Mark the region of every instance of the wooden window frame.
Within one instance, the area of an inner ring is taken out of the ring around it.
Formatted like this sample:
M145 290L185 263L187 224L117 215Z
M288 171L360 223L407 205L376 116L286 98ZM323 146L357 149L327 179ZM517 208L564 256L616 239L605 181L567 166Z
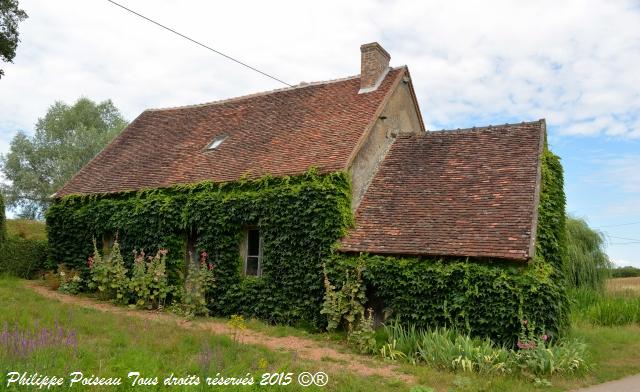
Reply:
M243 262L243 267L242 271L244 276L249 277L258 277L262 276L263 271L262 267L263 253L263 239L260 228L256 226L248 226L244 228L243 239L240 248L241 257ZM249 255L249 232L254 230L257 231L259 236L258 251L258 255ZM258 257L257 275L251 275L247 274L248 260L249 257Z

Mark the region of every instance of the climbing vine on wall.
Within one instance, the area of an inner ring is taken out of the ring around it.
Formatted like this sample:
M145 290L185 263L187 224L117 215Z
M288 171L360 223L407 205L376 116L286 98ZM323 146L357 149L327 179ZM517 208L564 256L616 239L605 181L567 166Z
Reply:
M80 270L85 269L87 257L93 253L92 239L117 232L124 255L139 249L153 255L159 249L167 249L167 270L171 284L176 284L187 271L185 260L187 232L196 232L196 252L206 251L210 262L214 264L215 286L210 293L213 313L218 315L241 314L284 323L306 320L321 327L325 321L320 312L323 295L322 261L330 255L332 247L352 222L350 207L350 185L347 173L320 175L314 169L300 176L279 178L265 177L258 180L244 180L223 184L207 182L194 185L114 194L83 196L67 196L53 203L46 215L49 239L52 246L51 261ZM260 230L264 243L261 277L243 277L239 250L244 228L255 224Z
M561 267L564 255L564 199L562 167L558 158L545 147L542 158L540 198L535 259L529 265L486 260L410 258L339 254L331 251L352 223L349 176L343 172L321 175L312 170L300 176L277 178L267 177L221 184L206 182L194 185L102 195L68 196L54 202L46 215L52 264L63 263L82 271L88 256L92 254L92 239L117 233L124 254L143 249L149 254L167 248L167 268L170 284L179 285L188 270L185 261L188 233L196 233L195 252L207 252L216 283L209 294L211 313L218 315L242 314L280 323L306 321L324 329L329 321L336 327L349 312L343 312L342 302L328 294L323 313L324 282L323 263L333 292L341 293L348 270L361 274L363 281L399 321L425 327L445 325L454 326L477 336L487 336L501 342L513 343L520 331L523 319L530 320L553 335L560 334L567 321L567 301ZM244 229L250 225L259 228L264 243L261 277L243 277L240 249ZM348 309L364 309L365 302ZM357 298L362 302L367 301L358 290Z
M536 242L536 257L527 264L500 261L445 258L409 258L366 255L334 255L332 261L327 263L330 280L335 291L339 291L345 279L358 266L364 265L363 272L364 281L377 298L381 298L388 314L405 324L413 324L419 327L451 326L476 336L489 337L496 341L507 344L514 344L521 329L521 321L528 320L552 336L560 335L568 323L568 304L562 267L564 260L565 239L564 235L565 199L563 187L563 173L559 158L545 147L541 159L541 187Z

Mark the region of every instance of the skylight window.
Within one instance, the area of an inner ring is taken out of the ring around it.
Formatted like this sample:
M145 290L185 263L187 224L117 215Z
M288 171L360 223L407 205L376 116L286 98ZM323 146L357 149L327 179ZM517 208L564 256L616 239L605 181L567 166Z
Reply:
M228 135L223 135L216 137L207 148L209 150L214 150L218 148L228 137Z

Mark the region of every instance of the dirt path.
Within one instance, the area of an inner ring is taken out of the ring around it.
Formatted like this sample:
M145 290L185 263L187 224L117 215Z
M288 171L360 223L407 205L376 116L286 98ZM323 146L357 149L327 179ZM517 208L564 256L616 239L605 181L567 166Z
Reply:
M398 379L408 384L413 384L417 382L413 376L400 372L396 366L381 362L370 357L340 352L330 347L322 346L320 342L295 336L277 337L251 330L244 330L240 341L244 344L260 345L276 351L281 350L295 352L300 358L316 362L322 362L321 368L333 372L340 372L345 370L364 376L376 375L381 377ZM119 314L147 320L175 322L185 329L195 329L206 330L219 335L231 336L235 332L225 323L214 320L198 320L193 322L170 313L146 311L119 307L110 303L101 302L84 297L66 295L49 289L33 281L28 281L26 286L45 297L65 303L98 310L106 313ZM323 360L328 357L329 361Z
M618 380L606 382L607 383L600 384L577 390L576 392L636 392L640 391L640 375L635 375Z

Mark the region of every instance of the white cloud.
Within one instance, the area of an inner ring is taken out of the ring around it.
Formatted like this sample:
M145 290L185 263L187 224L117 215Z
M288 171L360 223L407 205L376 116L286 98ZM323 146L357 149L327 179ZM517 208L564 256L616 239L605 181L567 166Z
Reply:
M493 122L547 118L553 131L569 135L606 135L625 138L640 138L640 71L640 12L635 1L608 2L597 0L560 2L548 0L532 2L489 1L481 2L388 1L264 2L238 1L234 2L122 1L128 6L291 83L340 77L359 73L359 44L378 39L392 53L392 64L409 64L426 122L433 127L461 127ZM1 148L6 151L6 142L18 128L28 129L56 98L71 102L82 94L95 99L112 98L131 120L146 107L172 106L202 102L280 87L277 83L245 69L104 2L69 1L53 2L22 0L30 18L21 25L22 41L14 64L5 66L6 75L0 82L0 112Z
M615 259L617 260L612 260L616 267L632 266L638 268L640 268L640 261L634 261L619 259Z

